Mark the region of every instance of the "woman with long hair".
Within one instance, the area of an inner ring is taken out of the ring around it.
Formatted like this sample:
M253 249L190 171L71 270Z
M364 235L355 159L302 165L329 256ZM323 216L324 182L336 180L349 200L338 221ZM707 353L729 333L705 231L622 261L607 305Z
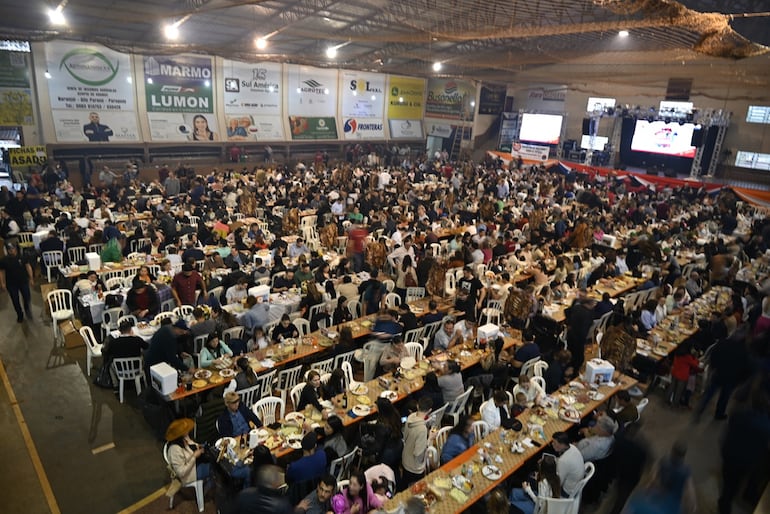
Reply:
M416 287L418 283L416 272L412 264L412 259L409 254L404 255L400 264L397 269L397 275L395 287L395 291L401 298L402 303L406 301L406 293L407 287Z
M234 380L230 382L224 392L242 390L254 386L258 380L257 376L250 364L248 358L244 357L239 357L236 362L236 366L239 371L236 375Z
M473 444L473 430L472 426L473 420L466 415L463 415L452 429L442 449L440 459L441 465L445 464L470 448Z
M210 130L206 117L199 114L194 116L193 121L194 128L192 134L192 141L212 141L217 139L216 134Z
M298 404L294 407L297 412L302 411L306 406L310 405L316 408L320 412L324 411L320 403L321 393L322 395L320 373L316 370L310 370L307 375L305 387L302 390Z
M383 505L382 501L374 493L370 485L367 481L364 472L360 470L351 471L349 485L332 498L332 509L335 514L364 514L376 509L380 509Z
M518 509L524 514L532 514L535 510L536 504L542 512L545 507L548 498L561 498L561 488L560 481L557 471L557 464L556 457L550 454L544 454L538 462L538 470L536 475L537 493L534 492L531 485L527 482L522 483L522 488L516 488L511 492L510 499L510 504Z

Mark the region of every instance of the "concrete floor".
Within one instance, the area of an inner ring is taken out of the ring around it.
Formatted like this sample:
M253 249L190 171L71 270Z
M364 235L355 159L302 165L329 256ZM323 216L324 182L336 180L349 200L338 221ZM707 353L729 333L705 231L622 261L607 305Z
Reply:
M41 319L42 301L39 292L33 291L33 310L37 315L35 320L18 324L7 293L0 293L0 356L36 447L60 511L65 514L94 513L117 513L166 485L167 476L161 455L161 443L154 439L139 410L134 391L127 390L125 404L121 406L113 392L93 386L85 372L85 348L64 351L53 347L51 324ZM659 392L653 392L650 404L644 413L642 432L658 458L663 455L678 437L689 441L688 462L693 466L699 503L698 514L715 514L719 485L718 441L724 422L707 421L691 426L689 413L670 409L664 405ZM0 394L0 447L4 458L0 460L0 494L4 512L17 513L49 512L4 390ZM586 512L605 513L613 492L611 488L601 505L587 508ZM734 514L751 514L747 506L735 505Z

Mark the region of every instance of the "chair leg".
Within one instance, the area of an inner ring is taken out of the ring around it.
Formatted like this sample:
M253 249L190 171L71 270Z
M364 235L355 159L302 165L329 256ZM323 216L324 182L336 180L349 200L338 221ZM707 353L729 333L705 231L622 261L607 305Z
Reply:
M204 512L204 500L203 481L198 479L195 483L196 498L199 512Z
M119 399L121 404L124 403L124 388L125 380L121 378L120 380L119 378Z
M87 376L91 377L90 376L91 369L92 367L92 355L89 350L88 352L87 350Z

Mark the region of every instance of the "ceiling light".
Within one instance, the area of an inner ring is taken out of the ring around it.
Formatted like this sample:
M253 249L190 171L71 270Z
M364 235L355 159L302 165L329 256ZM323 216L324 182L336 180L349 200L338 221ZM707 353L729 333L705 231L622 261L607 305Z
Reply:
M399 103L403 103L404 102L404 98L403 97L399 97Z
M255 39L255 44L256 48L260 50L264 50L267 46L267 39L261 37Z
M442 66L442 63L437 61L438 62L434 62L432 66L433 71L437 72L441 70Z
M46 79L50 79L53 77L47 69L44 74L44 75Z
M618 34L618 36L623 37L627 37L629 36L629 32L626 30L620 30Z
M207 87L210 87L211 84L209 80L205 80L204 84L206 88Z
M376 96L374 95L372 95L371 98L372 101L375 101L376 100Z
M327 88L324 89L324 94L327 95L330 93L329 89Z
M148 77L147 79L147 83L149 84L153 84L153 82L152 78Z
M178 23L169 24L165 25L164 30L165 39L174 40L178 39L179 35L179 27Z
M126 79L128 83L132 83L132 78L133 77L129 76L127 77L126 78Z
M51 24L56 25L66 25L66 20L63 14L63 6L59 5L56 9L49 9L48 14Z
M476 104L475 101L471 101L470 104L471 107L475 107Z
M331 46L326 49L326 57L330 59L334 59L336 57L337 53L337 47L335 46Z

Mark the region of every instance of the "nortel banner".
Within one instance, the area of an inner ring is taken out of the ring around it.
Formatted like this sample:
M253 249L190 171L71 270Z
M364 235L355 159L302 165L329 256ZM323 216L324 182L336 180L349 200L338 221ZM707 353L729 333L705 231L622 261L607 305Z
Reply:
M379 119L355 118L348 118L343 120L343 136L345 140L385 139L385 136L383 120Z
M420 139L424 138L421 120L391 119L388 121L389 123L390 139Z
M98 45L57 41L45 44L46 66L51 78L44 81L48 88L57 142L102 142L135 141L139 139L135 112L134 89L130 57Z

